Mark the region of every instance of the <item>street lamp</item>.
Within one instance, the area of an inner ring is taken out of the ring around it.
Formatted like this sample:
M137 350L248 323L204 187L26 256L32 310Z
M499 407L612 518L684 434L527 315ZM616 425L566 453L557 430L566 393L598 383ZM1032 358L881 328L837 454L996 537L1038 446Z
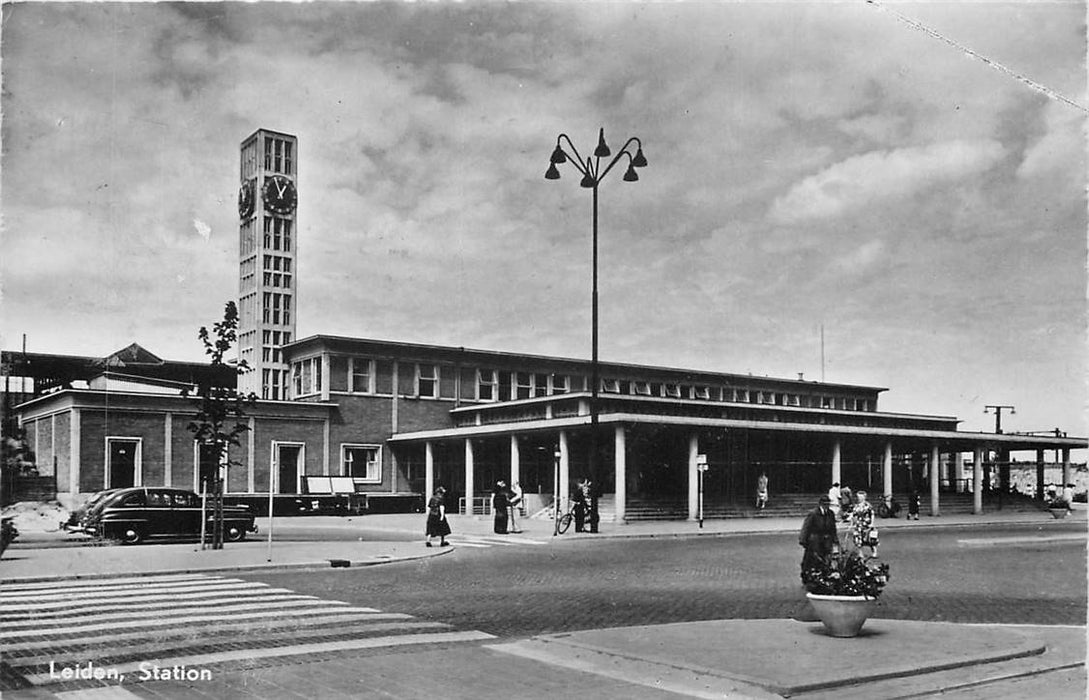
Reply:
M986 405L984 411L985 415L989 413L993 410L995 415L995 434L1002 434L1001 422L1002 412L1007 409L1011 415L1015 414L1015 407L1011 405Z
M598 185L623 157L628 157L628 166L623 176L624 181L633 182L639 179L636 169L647 166L647 161L643 154L640 139L635 137L629 138L617 153L602 168L602 159L608 159L612 154L605 140L603 128L599 132L599 140L592 157L583 159L569 137L560 133L544 178L551 180L560 179L560 174L557 165L570 162L582 176L579 186L592 190L592 339L590 414L591 418L591 445L589 459L589 468L591 484L590 523L590 532L596 533L598 529L598 477L597 473L598 449L598 398L600 381L599 372L598 343ZM637 147L634 155L629 149L633 144Z
M1002 509L1004 492L1008 489L1009 475L1009 451L1004 449L998 449L996 456L997 465L999 472L999 509ZM995 434L1002 434L1001 419L1003 410L1008 410L1011 415L1015 414L1015 407L1011 405L986 405L984 411L985 415L993 410L995 417Z

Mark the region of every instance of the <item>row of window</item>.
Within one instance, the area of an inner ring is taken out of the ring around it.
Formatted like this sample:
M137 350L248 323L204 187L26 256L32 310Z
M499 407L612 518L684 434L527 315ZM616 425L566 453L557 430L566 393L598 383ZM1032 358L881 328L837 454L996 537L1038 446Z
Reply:
M396 377L392 361L372 358L331 356L330 363L329 390L335 392L392 395L396 389L399 394L427 398L444 398L488 402L526 399L588 390L585 375L504 371L487 368L470 368L430 363L399 363ZM863 411L871 411L870 399L797 394L716 386L602 378L600 388L603 393L655 397ZM323 386L321 357L314 357L294 363L292 368L293 396L302 396L320 393Z
M291 295L271 292L263 292L262 320L266 323L281 324L289 325L291 322Z
M267 368L262 370L262 377L261 398L268 400L285 400L288 398L286 389L287 371L279 369L269 369Z
M460 368L452 366L429 363L400 363L395 378L392 361L357 357L331 357L330 390L364 394L393 395L395 381L400 394L425 398L446 398L488 402L564 394L585 388L585 378L581 376L552 373L509 372L486 368ZM292 371L294 396L302 396L319 393L322 389L321 358L315 357L293 363Z
M274 216L265 216L263 226L263 250L291 252L292 220Z
M240 224L240 256L245 257L255 252L255 240L253 228L253 219L247 219Z
M288 140L274 137L266 136L264 143L264 170L291 175L293 170L293 142Z
M740 388L622 380L613 378L602 379L600 390L605 393L672 398L747 403L771 405L866 411L870 410L870 400L851 397L836 397L816 395L803 395L795 393L751 390Z

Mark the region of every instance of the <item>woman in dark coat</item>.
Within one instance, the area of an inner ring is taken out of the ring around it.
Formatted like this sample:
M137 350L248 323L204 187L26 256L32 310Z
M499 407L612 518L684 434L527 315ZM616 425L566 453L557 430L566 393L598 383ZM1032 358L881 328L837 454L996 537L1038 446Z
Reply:
M497 534L508 534L508 506L509 496L505 482L501 480L496 483L496 486L491 498L491 505L494 518L494 532Z
M836 515L830 510L831 499L827 496L821 496L818 507L809 513L805 518L799 537L799 544L804 547L805 551L801 565L803 572L807 569L818 566L832 554L837 543L836 524Z
M446 516L444 500L446 491L444 487L440 486L435 491L428 504L428 516L426 526L426 547L432 547L431 537L440 537L440 546L449 546L446 538L451 532Z

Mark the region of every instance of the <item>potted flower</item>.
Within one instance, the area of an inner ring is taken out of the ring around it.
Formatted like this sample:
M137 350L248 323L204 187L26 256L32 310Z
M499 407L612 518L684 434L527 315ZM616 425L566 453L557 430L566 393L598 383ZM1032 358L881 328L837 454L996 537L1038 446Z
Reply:
M1053 517L1057 519L1065 518L1070 513L1070 504L1062 495L1056 495L1048 501L1047 506Z
M830 635L834 637L854 637L858 634L869 615L873 605L889 581L889 564L875 562L872 558L864 558L857 549L841 548L802 571L802 580L807 592L808 599Z

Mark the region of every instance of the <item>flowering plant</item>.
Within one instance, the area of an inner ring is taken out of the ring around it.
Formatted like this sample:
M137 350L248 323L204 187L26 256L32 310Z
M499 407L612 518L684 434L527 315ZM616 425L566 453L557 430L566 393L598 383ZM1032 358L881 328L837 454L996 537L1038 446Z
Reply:
M1050 509L1070 509L1070 503L1061 495L1056 495L1047 502L1047 507Z
M818 564L804 568L801 575L803 584L808 592L820 595L879 597L890 578L889 565L884 563L877 564L871 559L864 559L857 550L846 550L841 548L825 558L820 560Z

